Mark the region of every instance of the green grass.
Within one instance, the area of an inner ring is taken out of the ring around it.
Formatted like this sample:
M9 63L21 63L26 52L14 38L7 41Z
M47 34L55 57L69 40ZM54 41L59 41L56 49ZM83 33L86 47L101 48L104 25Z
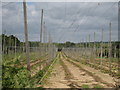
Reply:
M34 76L29 79L28 75L30 75L26 68L22 67L13 67L8 64L7 66L6 64L4 65L5 64L2 65L3 69L3 73L2 71L3 78L2 76L3 84L2 82L3 87L20 88L27 87L25 88L29 87L30 88L35 87L35 85L37 85L39 80L41 79L46 71L46 70L48 67L49 66L46 67L42 70L41 70L34 75L36 76ZM20 61L19 63L20 60L16 61L16 64L19 65L20 65ZM13 64L15 64L14 62Z
M119 71L116 75L119 79L120 77L120 73Z
M24 53L16 53L16 57L15 58L15 54L6 54L2 55L2 58L3 62L1 62L5 65L11 65L17 63L15 62L19 60L20 63L26 63L26 54ZM41 56L39 52L33 52L29 54L30 60L31 61L32 61L36 60L41 59L47 55L48 54L46 54L42 56Z
M89 86L85 84L84 84L80 87L83 88L89 88Z
M44 70L41 70L35 74L35 76L30 78L30 80L28 76L29 74L29 73L25 67L16 67L16 66L21 66L21 65L26 63L26 54L24 53L16 53L16 57L15 59L15 54L11 53L12 54L6 54L2 55L2 68L3 66L2 75L3 75L2 80L3 82L2 83L3 87L19 88L28 87L30 88L36 86L34 85L38 84L38 80L40 80L45 72L46 72L44 68ZM47 54L43 53L41 56L39 52L33 52L29 54L30 56L30 60L33 61L37 60L41 60L47 57L48 59ZM34 68L32 69L34 69L40 64L36 64ZM13 65L17 65L15 66ZM46 66L45 68L47 68Z
M92 88L103 88L103 86L97 84Z
M118 58L115 58L111 57L111 62L119 63L118 62ZM102 58L107 60L105 61L109 61L109 58L103 57ZM96 59L101 59L101 57L96 57Z

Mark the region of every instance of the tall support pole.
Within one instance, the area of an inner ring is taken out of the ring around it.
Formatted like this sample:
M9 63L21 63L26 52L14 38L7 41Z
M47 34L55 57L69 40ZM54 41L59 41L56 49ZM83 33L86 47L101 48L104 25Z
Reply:
M109 69L111 75L111 21L109 24Z
M24 38L23 40L22 47L22 51L24 54L24 48L25 50L24 46L25 48L24 43Z
M81 58L82 56L81 53L82 55L81 50L81 44L82 46L81 41L80 39L80 54Z
M96 37L96 33L94 31L94 64L95 66L96 56L96 44L95 46L96 42L95 44Z
M88 38L89 42L89 49L90 47L90 33L89 36L89 40Z
M16 39L17 37L15 35L15 60L16 58Z
M86 54L86 39L84 39L84 51L85 53L83 58L85 58Z
M84 55L84 49L83 51L84 47L83 48L84 44L84 41L85 40L81 39L82 45L82 46L81 50L82 48L81 52L83 52L82 54L82 58Z
M27 66L27 70L30 71L30 65L29 52L29 48L28 37L28 33L27 20L27 15L26 4L26 0L24 0L23 4L24 14L24 25L25 39L26 48L26 52Z
M44 24L44 33L43 31L44 35L44 36L43 40L45 44L46 41L46 34L45 25L45 21Z
M85 55L85 49L84 44L85 46L84 38L83 41L83 59Z
M120 0L118 3L118 41L120 42ZM120 73L120 53L118 53L118 73ZM120 52L120 43L118 45L118 52ZM119 77L118 84L116 85L120 86L120 79Z
M116 41L114 41L114 58L116 58Z
M118 3L118 40L120 43L120 0ZM120 50L120 47L119 48Z
M5 29L3 36L4 34L3 41L4 39L3 48L3 54L6 54L6 41L5 34L6 36L6 31Z
M10 34L9 39L8 50L8 54L10 57L11 49L10 51L12 44L11 36Z
M102 33L101 38L101 60L100 65L102 69L102 63L103 59L102 61L103 57L103 30L102 28L102 32L101 35Z
M51 50L52 50L51 43L52 42L50 32L49 34L49 39L48 37L49 43L48 49L49 51L49 56L50 60L49 63L51 60L52 53Z
M89 54L88 50L89 52L88 47L88 40L86 36L86 62L85 62L87 65L88 61L88 55L89 57L88 52Z
M42 29L43 23L43 10L42 8L41 17L41 24L40 37L40 43L42 43L42 31L43 27Z
M44 35L43 40L44 44L44 50L46 54L46 32L45 25L45 21L44 23L44 30L43 28L44 32L43 31Z
M10 49L11 52L9 53L13 54L14 53L13 49L14 51L13 47L14 49L13 45L14 43L14 39L12 39L12 33L11 35L11 48L10 46L11 50Z
M83 43L82 38L80 42L81 42L81 57L82 57L84 52L82 51L83 49ZM83 53L82 54L82 52L83 52Z
M45 29L46 33L45 31L46 35L46 41L45 39L46 43L46 52L48 49L48 36L47 29Z
M91 50L90 45L91 47L90 42L90 38L91 38L89 33L89 39L88 37L89 43L89 53L90 51L89 56L89 63L92 63L90 62L91 56L91 52L92 54Z
M40 34L40 40L39 47L40 51L39 49L40 54L42 54L41 51L42 48L41 47L42 43L41 45L42 41L42 37L43 29L42 31L43 27L43 10L42 8L41 15L41 21Z
M82 45L83 57L84 55L84 39L82 39Z

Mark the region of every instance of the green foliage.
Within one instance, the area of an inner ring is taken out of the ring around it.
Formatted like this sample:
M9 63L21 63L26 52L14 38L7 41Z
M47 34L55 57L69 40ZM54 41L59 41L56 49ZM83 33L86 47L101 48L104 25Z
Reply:
M85 84L84 84L80 87L83 88L89 88L89 86Z
M27 72L27 69L23 67L18 67L22 65L21 62L21 58L17 58L15 59L7 57L6 58L6 54L3 59L2 72L2 79L3 81L2 86L5 88L34 88L35 86L39 84L40 83L38 83L40 79L41 79L48 68L49 65L47 66L42 70L41 70L32 77L29 77L30 74L28 70ZM32 67L31 70L33 70ZM32 56L35 54L31 55ZM12 57L15 55L11 56Z
M12 35L8 36L4 34L0 35L1 38L2 36L2 49L3 53L8 54L8 51L14 51L13 48L15 45L18 46L22 45L21 44L20 40L18 40L18 38ZM16 42L16 43L15 44L15 42Z
M20 54L18 53L17 52L16 57L15 59L15 54L8 54L10 55L6 54L4 54L2 55L3 63L2 61L3 65L8 65L8 66L12 64L14 64L18 62L18 64L20 64L19 57L20 59ZM23 59L23 56L22 57ZM25 60L24 59L24 61L25 61Z
M16 40L16 45L19 46L20 44L20 40L18 40L18 38L12 35L8 36L3 34L1 35L2 37L2 44L5 46L11 46L11 45L15 46L15 42Z
M16 66L20 66L21 64L21 60L17 59L19 58L13 59L10 60L8 56L7 58L5 54L4 58L5 57L3 60L2 71L2 80L3 80L2 82L2 86L5 88L23 88L30 87L28 88L34 87L35 83L37 83L38 79L39 81L43 74L43 71L42 70L37 73L34 77L29 77L30 73L26 68L22 67L16 67ZM14 66L12 66L13 64Z
M66 43L55 43L55 44L58 48L69 47L75 47L76 44L72 42L67 41Z
M2 80L2 86L5 88L9 88L7 87L11 88L15 88L30 87L31 86L30 81L30 79L28 77L30 73L25 69L27 68L19 68L8 66L6 66L2 65L3 69L2 74L2 78L3 82Z
M40 43L41 42L34 42L30 41L32 42L29 41L30 48L31 47L39 47Z
M9 66L2 65L3 69L2 76L2 81L3 79L2 83L3 81L2 86L5 88L32 88L36 86L34 85L37 85L39 81L43 76L46 71L46 69L49 67L47 67L43 70L41 70L32 77L29 77L30 73L27 69L23 67L21 68L20 68ZM16 61L16 65L17 64L20 62Z
M45 72L44 70L40 70L37 74L32 77L31 76L31 81L30 81L34 88L35 87L36 89L35 85L39 84L40 79L42 78Z
M75 45L76 44L68 41L65 43L65 47L74 47Z
M103 86L97 84L93 87L96 88L103 88Z
M119 78L120 78L120 73L119 70L116 76Z

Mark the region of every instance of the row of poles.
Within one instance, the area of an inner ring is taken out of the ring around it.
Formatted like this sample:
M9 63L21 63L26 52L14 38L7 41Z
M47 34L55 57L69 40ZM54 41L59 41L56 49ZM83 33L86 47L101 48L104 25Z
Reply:
M27 57L27 68L30 71L30 58L29 58L29 52L31 51L29 50L29 42L28 42L27 9L26 9L26 0L24 0L24 2L23 2L23 9L24 9L24 31L25 31L25 48L26 48L26 57ZM43 23L43 8L41 13L41 27L40 28L42 29L40 30L40 42L39 45L41 45L42 42L42 36L43 36L42 33L43 32L43 28L42 27L44 25L44 28L45 28L45 22ZM110 42L109 42L109 60L111 58L111 22L109 23L109 27L110 27L110 33L109 34L110 35L110 38L109 39L110 39ZM103 52L102 49L103 48L103 30L102 30L102 40L101 40L102 42L101 42L101 53ZM44 30L44 38L43 39L44 39L44 43L46 41L47 38L45 38L46 37L45 35L47 34L45 34L45 30ZM95 41L95 33L94 33L94 41ZM90 41L90 35L89 35L89 41ZM16 45L15 45L15 49L16 49ZM101 57L102 57L102 54L101 54ZM50 35L49 35L50 36ZM95 43L95 42L94 42ZM94 44L95 45L95 44ZM15 50L16 51L16 50Z
M26 11L28 11L26 10L26 1L24 0L24 2L23 2L23 9L24 9L24 30L25 30L25 46L26 46L27 70L29 70L30 71L30 58L29 58L29 48L28 47L29 47L29 43L28 43L28 26L27 26L27 12ZM40 43L39 43L39 47L41 47L41 44L42 44L42 40L45 42L47 38L46 37L47 35L46 35L46 31L45 31L45 22L43 23L43 8L41 13L41 27L40 27ZM56 48L52 45L51 41L52 42L52 39L49 33L49 41L48 42L49 42L49 46L48 46L50 50L48 50L48 51L51 51L51 52L48 53L52 54L53 51L52 51L53 49L51 47ZM44 33L44 38L42 39L43 35L42 34ZM43 32L43 27L44 27L44 32ZM43 39L44 39L44 40ZM47 51L47 50L46 50ZM53 54L54 54L54 53ZM55 56L55 55L54 56Z
M37 42L37 47L36 45L32 47L31 47L29 42L28 39L28 30L27 15L27 11L26 0L24 0L23 3L24 19L24 27L25 41L25 43L23 39L23 42L19 42L23 44L18 45L17 41L17 37L15 34L14 36L12 35L9 36L8 45L6 43L6 38L7 36L6 31L5 29L3 36L4 34L3 39L4 39L3 42L3 49L2 47L3 54L9 54L9 55L14 53L15 55L15 59L16 57L16 55L19 51L20 53L23 52L21 53L25 52L26 53L27 69L28 70L30 71L30 58L31 60L30 55L31 55L30 52L35 51L40 52L39 55L40 53L39 57L40 56L44 54L48 54L49 60L48 59L49 63L53 58L54 56L55 58L56 52L55 54L56 49L54 45L52 43L52 38L49 32L48 34L46 31L45 22L43 19L44 15L43 10L42 8L41 14L41 18L40 33L40 42ZM11 37L13 36L14 38ZM35 43L34 41L33 43Z
M119 42L120 38L120 34L119 36L120 32L120 21L119 23L120 19L120 2L118 2L118 40L117 47L115 42L114 40L114 44L111 40L113 38L111 37L112 33L111 27L112 23L110 21L109 26L109 41L107 45L108 45L108 49L107 47L108 53L108 58L109 66L108 64L109 68L109 72L111 73L111 69L112 69L111 65L112 61L111 63L112 57L117 59L117 62L118 66L117 64L118 68L117 66L118 70L118 74L120 71L120 63L119 65L120 61L119 59L120 55L120 52L119 54L120 50L120 43ZM103 54L104 50L103 52L104 48L104 45L103 47L104 43L103 41L104 39L104 35L103 34L104 30L102 28L102 33L100 47L100 56L99 57L101 58L100 63L102 67ZM88 52L92 53L90 54L91 56L90 57L94 56L92 57L95 57L96 52L95 52L97 48L96 45L96 41L95 43L96 38L95 37L96 37L96 33L94 32L94 44L92 52L88 51L87 52ZM62 51L66 52L66 54L72 53L68 56L72 56L73 55L72 51L70 52L69 48L62 49L64 50ZM88 41L89 39L89 43L86 43L86 48L82 51L85 51L87 48L87 44L89 44L88 47L90 47L90 35L87 37L89 37ZM112 49L114 48L114 56L112 56ZM84 55L87 56L86 52L85 53ZM114 46L113 48L112 46L113 44ZM117 52L117 56L116 58L116 54ZM83 54L83 52L81 53Z
M111 72L111 68L112 70L111 64L112 58L115 58L119 57L119 51L116 50L120 48L117 47L120 46L120 45L115 43L115 40L114 43L111 41L112 37L111 22L109 24L109 42L104 43L103 41L104 39L104 34L103 36L104 31L102 28L101 35L101 43L100 41L99 46L97 46L97 42L95 42L96 40L96 35L95 31L93 36L94 38L94 42L90 42L91 38L90 33L88 36L86 42L80 42L80 47L76 48L72 47L74 48L70 47L72 48L64 48L63 51L64 52L67 54L68 54L68 56L75 58L80 57L84 57L82 56L87 57L89 57L89 61L86 57L86 62L89 62L90 64L90 59L92 59L92 60L96 58L97 57L95 56L100 57L101 61L100 59L100 64L102 68L103 61L102 63L103 59L103 52L105 57L106 55L106 51L105 53L106 49L108 52L108 56L109 68L110 74ZM112 56L112 51L114 48L114 56ZM95 58L90 58L93 57ZM117 53L117 57L116 56ZM94 46L91 46L92 45Z

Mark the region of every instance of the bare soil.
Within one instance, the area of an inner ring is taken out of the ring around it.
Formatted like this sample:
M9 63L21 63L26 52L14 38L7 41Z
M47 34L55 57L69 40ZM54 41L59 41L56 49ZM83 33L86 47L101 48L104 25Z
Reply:
M84 72L84 70L70 62L69 61L67 57L66 58L64 54L60 52L60 57L56 64L55 65L52 72L50 76L46 81L43 86L45 88L93 88L97 86L100 86L100 88L107 88L112 86L108 86L106 83L109 83L107 82L114 84L116 83L112 80L114 79L108 75L105 74L91 68L87 66L81 65L81 68L82 66L85 70ZM94 74L99 76L99 79L101 79L105 81L105 83L101 82L101 81L94 79L97 78L91 75L87 72L86 71L87 70L93 72L94 72ZM78 62L74 62L77 63L78 65Z
M70 87L66 84L68 84L66 79L65 78L65 73L62 66L60 65L59 60L55 65L53 70L50 76L47 80L46 82L45 80L45 84L42 86L45 88L68 88Z

